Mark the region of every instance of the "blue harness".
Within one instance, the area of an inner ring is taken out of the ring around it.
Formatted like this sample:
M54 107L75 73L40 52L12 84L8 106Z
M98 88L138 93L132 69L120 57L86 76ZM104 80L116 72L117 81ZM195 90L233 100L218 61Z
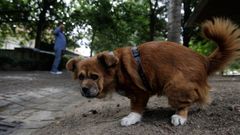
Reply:
M131 50L133 56L135 61L136 61L138 69L139 70L137 70L139 74L146 89L152 91L152 89L149 83L148 82L148 81L145 75L144 71L142 67L141 61L140 54L137 47L132 47Z

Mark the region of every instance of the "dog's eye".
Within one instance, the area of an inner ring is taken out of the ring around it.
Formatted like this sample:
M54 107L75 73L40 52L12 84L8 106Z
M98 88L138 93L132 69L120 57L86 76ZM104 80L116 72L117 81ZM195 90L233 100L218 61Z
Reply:
M96 80L99 78L98 75L94 74L93 73L90 77L91 79Z
M79 75L79 80L84 80L84 75L82 74Z

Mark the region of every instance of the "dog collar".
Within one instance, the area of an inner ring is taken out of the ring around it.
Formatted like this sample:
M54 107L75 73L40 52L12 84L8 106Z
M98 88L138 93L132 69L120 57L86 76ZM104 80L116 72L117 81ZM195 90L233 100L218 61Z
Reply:
M142 80L143 84L147 90L152 90L150 86L149 82L148 82L143 69L141 62L140 54L137 47L132 47L131 50L133 56L135 61L136 61L137 64L138 72Z

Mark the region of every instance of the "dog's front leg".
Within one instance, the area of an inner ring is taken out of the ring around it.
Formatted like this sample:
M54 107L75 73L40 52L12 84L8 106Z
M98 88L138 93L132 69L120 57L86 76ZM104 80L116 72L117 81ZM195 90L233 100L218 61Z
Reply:
M188 107L185 107L177 110L176 114L172 115L171 119L171 123L175 126L182 125L187 121L188 111Z
M129 100L131 100L131 113L129 113L129 115L125 117L121 120L121 125L124 126L129 126L137 123L141 121L142 115L143 112L145 107L146 107L149 97L149 96L144 95L146 96L140 95L142 96L137 96L133 97Z

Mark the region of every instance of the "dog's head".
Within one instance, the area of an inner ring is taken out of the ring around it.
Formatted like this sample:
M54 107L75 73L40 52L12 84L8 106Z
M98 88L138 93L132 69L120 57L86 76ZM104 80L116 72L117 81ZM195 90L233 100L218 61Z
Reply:
M118 59L113 53L109 52L103 52L93 57L85 59L84 60L79 58L73 58L68 61L66 65L66 69L72 72L75 80L78 79L80 84L81 90L80 90L82 95L88 98L98 97L99 98L105 97L108 91L109 91L114 88L114 78L117 66L119 61Z

